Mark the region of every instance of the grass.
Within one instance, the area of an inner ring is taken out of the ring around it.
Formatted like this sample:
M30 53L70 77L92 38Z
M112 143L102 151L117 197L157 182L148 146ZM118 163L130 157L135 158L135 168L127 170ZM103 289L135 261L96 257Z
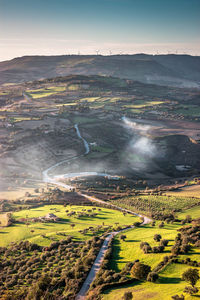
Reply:
M6 92L0 92L0 96L8 95L10 93Z
M133 299L140 300L148 299L157 300L171 300L171 296L178 294L179 295L183 294L184 287L189 284L181 280L181 275L188 267L187 265L175 264L168 265L160 274L159 280L155 283L147 282L136 282L136 284L121 288L121 289L117 288L108 290L102 295L104 300L110 300L114 299L117 300L121 300L124 292L131 291L133 294ZM185 296L185 300L190 300L195 299L200 297L200 292L196 295L192 296L184 294ZM198 282L196 287L200 288L200 282Z
M127 239L124 241L120 240L118 235L115 239L113 246L113 258L109 266L117 271L122 270L126 263L132 261L139 258L143 262L149 264L153 268L161 261L164 256L169 255L170 248L174 243L174 239L177 234L177 229L180 228L180 224L175 223L171 224L165 224L164 228L157 228L160 221L156 221L156 226L146 225L144 227L136 228L132 230L126 232ZM164 253L156 254L153 253L145 254L143 252L140 248L140 243L145 241L149 243L153 247L159 244L153 240L154 234L160 233L163 239L169 239L169 244L165 249ZM184 219L189 214L192 218L196 218L200 216L200 206L192 208L178 214L179 219ZM194 248L192 254L192 260L198 260L198 249ZM180 256L184 258L184 255Z
M143 227L136 228L132 230L130 230L125 233L127 237L125 241L120 240L119 235L114 239L113 250L113 257L109 267L118 271L122 270L126 263L133 261L140 258L140 261L149 265L153 268L161 261L164 256L169 255L170 249L174 242L174 239L177 234L176 230L180 227L180 225L174 224L167 224L162 228L158 228L158 226L153 227L150 225L146 225ZM169 243L164 252L160 253L153 254L155 253L144 254L140 247L140 243L145 241L149 243L152 247L157 245L160 243L155 242L153 238L156 233L160 233L163 239L168 239Z
M185 116L200 116L200 109L198 105L181 105L180 108L178 106L175 111L177 114L183 114Z
M70 91L75 91L80 90L80 85L78 84L71 84L66 88Z
M113 152L113 149L112 148L104 147L93 145L91 146L90 146L92 151L102 152L105 153L109 153Z
M148 102L144 101L134 101L134 103L124 105L123 107L127 108L138 109L156 105L160 105L164 103L163 101L146 101Z
M104 226L115 225L116 221L120 225L130 225L134 223L137 219L137 217L130 215L124 216L121 212L105 208L101 208L101 211L95 210L98 214L97 216L93 217L86 217L82 218L70 217L67 216L66 210L79 212L83 209L92 209L94 206L69 206L65 207L61 205L46 205L41 207L21 211L13 213L13 217L17 220L16 221L22 218L31 218L35 217L44 216L48 213L53 213L62 220L57 223L53 223L49 222L48 223L32 222L28 226L23 223L17 223L5 228L0 230L0 246L6 246L12 242L16 242L22 240L28 240L34 243L41 245L47 245L52 242L49 238L62 239L63 237L58 235L59 232L64 233L67 235L71 235L77 239L81 240L85 240L94 236L92 232L88 234L84 235L78 232L90 226L96 227L104 223ZM76 224L74 228L69 225L72 223ZM43 239L42 234L48 237ZM35 232L31 232L32 229Z
M198 218L200 217L200 206L195 206L197 207L194 207L190 209L188 209L178 214L178 216L180 219L184 219L187 215L190 215L193 219Z
M140 259L140 261L151 266L152 269L161 261L163 257L170 254L170 248L174 243L174 239L177 234L177 230L181 226L175 223L173 224L165 224L164 228L152 227L150 225L128 231L125 233L127 237L125 241L120 240L118 235L115 239L113 245L113 251L112 260L109 267L118 271L122 270L126 263L133 261L136 259ZM121 300L124 292L131 291L133 294L133 299L139 300L148 299L161 300L159 299L167 300L171 299L171 296L178 294L183 294L184 287L189 284L181 280L181 276L184 271L190 267L184 264L175 264L173 263L166 266L159 274L159 279L156 283L144 282L137 282L133 285L125 286L121 288L108 289L102 294L103 300L109 300L113 299L117 300ZM165 249L164 253L156 254L153 253L145 254L140 250L140 242L145 241L147 242L152 246L159 244L153 240L153 236L157 233L161 234L162 238L169 240L169 244ZM193 219L200 216L200 207L195 207L184 211L186 212L179 213L178 217L182 219L187 215L191 215ZM180 255L181 260L189 257L193 260L199 261L199 248L194 248L186 255ZM185 295L185 300L194 299L200 296L200 292L194 296ZM200 283L198 283L196 287L200 288Z
M177 196L188 197L195 197L200 198L200 185L194 184L196 185L193 185L181 188L177 190L173 191L171 191L167 192L167 195Z
M46 97L62 92L66 91L66 87L64 86L55 86L51 87L45 88L33 90L27 90L26 93L31 97L34 99Z
M79 124L92 123L96 122L97 120L98 119L87 117L89 118L85 117L81 117L77 116L78 117L74 117L74 122Z
M40 120L40 118L34 117L13 117L11 120L11 122L15 123L16 122L29 121L36 120Z

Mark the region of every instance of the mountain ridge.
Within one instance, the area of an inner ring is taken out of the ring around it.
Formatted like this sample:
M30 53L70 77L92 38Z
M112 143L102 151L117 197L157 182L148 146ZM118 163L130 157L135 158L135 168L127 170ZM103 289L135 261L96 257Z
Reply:
M151 83L161 85L165 85L183 87L196 88L200 87L200 56L180 55L173 54L163 55L136 54L134 55L114 55L110 56L96 55L76 55L42 56L25 56L12 59L12 60L0 62L0 84L9 83L17 83L53 77L70 75L74 74L79 75L95 75L112 76L127 79L140 81L144 83Z

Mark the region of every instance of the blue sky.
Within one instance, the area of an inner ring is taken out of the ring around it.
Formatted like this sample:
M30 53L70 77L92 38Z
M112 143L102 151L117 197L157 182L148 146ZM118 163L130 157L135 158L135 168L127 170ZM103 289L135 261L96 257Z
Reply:
M0 0L0 60L9 59L17 56L37 54L49 55L54 54L72 54L70 53L94 54L98 48L102 54L117 53L134 53L138 52L153 53L163 53L172 52L196 54L200 55L200 0Z

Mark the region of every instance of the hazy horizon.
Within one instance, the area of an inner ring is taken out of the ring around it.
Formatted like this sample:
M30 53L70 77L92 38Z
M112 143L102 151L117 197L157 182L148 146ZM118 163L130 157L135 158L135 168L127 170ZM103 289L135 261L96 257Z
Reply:
M36 1L28 0L0 0L0 24L2 29L0 39L0 61L8 60L16 57L20 57L26 55L54 55L77 54L95 54L98 49L102 55L117 54L133 54L137 53L164 54L171 53L196 55L200 55L200 42L199 35L200 21L199 17L200 5L200 1L196 0L181 0L167 1L153 0L151 1L145 0L61 0L56 1L50 0Z

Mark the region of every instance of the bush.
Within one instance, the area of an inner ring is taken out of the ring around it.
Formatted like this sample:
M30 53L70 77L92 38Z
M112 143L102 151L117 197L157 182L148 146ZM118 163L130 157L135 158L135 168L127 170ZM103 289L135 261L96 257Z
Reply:
M131 270L131 274L133 278L135 278L139 280L146 280L146 279L148 275L151 271L151 267L147 265L143 264L139 262L136 262L133 266Z
M164 239L160 241L160 245L163 246L167 246L169 241L165 239Z
M145 254L146 254L152 251L152 249L150 245L144 245L142 249Z
M189 269L185 271L182 275L182 280L184 280L188 282L192 285L193 288L198 280L199 280L200 276L199 278L199 273L198 269L189 268Z
M199 291L197 287L186 286L184 290L184 292L189 294L192 295L198 293L198 291Z
M154 236L154 240L157 242L159 242L161 239L162 238L160 234L155 234Z
M129 300L133 299L133 297L132 292L128 292L130 291L126 292L125 292L122 298L124 300Z
M184 295L178 296L180 295L175 295L171 297L173 300L184 300L185 299Z
M147 281L151 282L155 282L159 277L157 273L155 272L150 272L147 277Z

